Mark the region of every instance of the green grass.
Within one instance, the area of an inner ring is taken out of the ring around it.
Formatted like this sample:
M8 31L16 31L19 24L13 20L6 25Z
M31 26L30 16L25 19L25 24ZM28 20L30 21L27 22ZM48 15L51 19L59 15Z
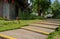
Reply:
M15 21L17 20L12 21L8 21L0 20L0 32L9 30L20 29L22 27L29 25L31 23L39 21L37 20L23 20Z
M60 27L58 27L55 32L53 32L49 35L47 39L60 39Z

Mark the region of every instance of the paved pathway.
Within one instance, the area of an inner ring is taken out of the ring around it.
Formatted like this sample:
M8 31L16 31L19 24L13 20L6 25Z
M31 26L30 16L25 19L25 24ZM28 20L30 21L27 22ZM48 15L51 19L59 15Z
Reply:
M57 27L60 27L58 25L60 24L58 22L54 23L56 22L54 21L51 22L51 20L47 21L49 20L43 20L45 21L41 21L28 25L30 26L23 27L20 29L8 31L2 32L0 32L0 34L2 34L13 37L17 39L45 39L49 36L47 35L54 31Z

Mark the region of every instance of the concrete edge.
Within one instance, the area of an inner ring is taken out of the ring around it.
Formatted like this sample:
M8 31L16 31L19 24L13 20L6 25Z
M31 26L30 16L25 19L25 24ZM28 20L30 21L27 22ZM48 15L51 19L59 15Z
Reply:
M40 33L47 35L51 34L49 32L41 31L43 30L38 30L30 28L21 28L24 29L29 30Z
M5 38L12 39L16 39L16 38L9 36L5 36L7 35L0 34L0 36Z

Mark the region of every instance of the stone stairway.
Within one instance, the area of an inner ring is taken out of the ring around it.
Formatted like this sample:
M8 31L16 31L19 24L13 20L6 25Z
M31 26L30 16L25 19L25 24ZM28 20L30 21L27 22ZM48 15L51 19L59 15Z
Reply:
M5 34L3 35L11 36L17 39L46 39L51 32L54 32L57 27L59 27L60 24L58 23L51 22L45 21L38 21L38 22L30 24L29 26L22 27L21 29L13 30L10 31L0 32L0 34Z
M35 23L28 25L30 26L24 27L22 27L22 29L30 31L37 33L44 35L48 35L47 36L52 32L54 32L57 27L59 27L60 24L56 23L53 23L44 21L40 21ZM46 39L46 38L45 37L45 39Z
M30 26L40 27L44 28L51 29L55 30L58 26L49 25L41 24L30 24Z
M24 27L23 29L28 30L39 33L48 35L50 33L54 31L54 30L43 28L39 27L29 26L28 27Z

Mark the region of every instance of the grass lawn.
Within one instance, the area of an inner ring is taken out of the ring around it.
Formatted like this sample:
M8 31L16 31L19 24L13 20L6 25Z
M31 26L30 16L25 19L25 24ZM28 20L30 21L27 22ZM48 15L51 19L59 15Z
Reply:
M15 21L17 20L12 21L8 21L0 20L0 32L10 30L16 29L20 29L22 27L29 25L31 23L39 21L37 20L23 20Z
M49 35L47 39L60 39L60 27L58 27L55 32L53 32Z

